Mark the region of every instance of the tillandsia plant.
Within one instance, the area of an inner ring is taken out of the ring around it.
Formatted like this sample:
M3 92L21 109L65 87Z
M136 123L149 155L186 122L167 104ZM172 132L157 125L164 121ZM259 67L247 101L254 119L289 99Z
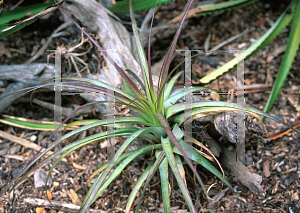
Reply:
M130 212L135 198L144 183L143 194L157 168L160 174L162 193L164 212L170 212L169 185L169 168L173 173L190 212L197 212L187 187L183 165L185 161L194 173L206 197L210 199L200 176L193 165L192 161L204 167L216 176L232 189L232 187L222 173L192 147L188 142L201 146L211 153L208 149L195 139L184 134L181 128L187 120L184 114L186 108L185 103L175 103L180 99L190 93L208 89L203 87L193 87L170 97L171 91L176 81L183 72L179 72L171 78L172 73L168 73L172 57L175 51L175 46L180 34L186 16L193 1L190 0L187 8L175 35L160 72L160 76L157 89L156 90L152 78L150 56L150 44L151 30L149 35L148 54L148 62L142 47L131 3L129 5L135 42L141 64L143 79L139 79L132 70L122 70L99 44L74 21L75 25L92 41L108 60L112 63L124 80L125 92L108 84L94 80L83 78L64 78L61 86L71 88L83 90L87 92L107 92L107 95L112 94L116 104L127 105L141 116L133 116L119 117L89 123L64 135L58 139L44 151L35 156L23 170L8 184L4 188L1 193L14 188L29 174L53 159L55 161L49 171L47 179L54 168L62 159L73 151L93 142L118 136L126 136L127 138L112 158L95 171L88 181L95 176L96 180L86 195L78 212L82 213L86 212L90 206L123 170L126 166L139 156L154 153L152 159L136 183L127 201L125 212ZM200 114L216 112L242 110L259 118L258 115L268 117L282 123L281 121L259 110L250 107L238 106L237 104L218 101L192 102L191 114L192 118ZM71 143L43 160L42 159L46 154L64 140L77 134L95 127L106 126L113 123L115 130L95 134ZM128 145L138 138L145 140L150 144L133 151L125 152ZM64 120L61 126L65 124L70 117L83 107L94 103L89 103L80 107ZM28 89L32 90L54 84L45 84ZM130 74L139 84L135 84L130 78ZM139 210L141 199L135 209ZM51 138L59 128L51 136L43 147ZM139 85L143 90L138 89ZM67 14L62 8L63 12Z

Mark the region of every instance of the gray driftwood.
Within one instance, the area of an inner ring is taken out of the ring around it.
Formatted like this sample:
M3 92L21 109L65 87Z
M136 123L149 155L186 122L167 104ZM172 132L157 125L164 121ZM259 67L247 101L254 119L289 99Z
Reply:
M80 208L80 206L73 204L69 203L65 203L58 201L51 201L51 204L48 200L44 200L36 198L26 197L28 198L24 198L23 202L33 206L40 207L51 208L54 206L58 208L62 208L64 210L68 212L77 212ZM89 212L94 213L106 213L106 211L101 210L89 209Z
M99 3L95 1L87 1L74 0L70 1L66 1L64 5L65 8L70 15L80 21L81 26L85 27L91 32L98 33L100 44L104 50L106 50L117 64L123 69L131 69L140 77L142 77L141 69L139 64L132 53L136 52L132 43L130 34L114 15ZM0 66L0 79L5 80L9 80L22 83L17 85L11 86L1 95L3 96L23 88L40 84L44 81L54 77L54 67L50 65L48 66L44 64L30 64L26 65ZM88 75L87 78L98 80L112 85L119 88L122 82L121 77L117 71L110 62L107 61L108 69L106 72L101 70L100 75ZM14 96L0 100L0 114L17 99L22 95L19 94ZM89 102L98 101L106 101L106 96L98 94L89 94L81 96ZM106 106L100 104L97 108L101 113L106 114ZM154 85L157 85L158 78L153 75Z
M54 68L52 65L48 65L44 63L44 64L9 65L0 66L0 79L3 80L15 81L15 83L11 83L6 89L0 96L3 97L18 90L23 89L27 87L34 86L38 85L47 80L53 78L54 74ZM0 100L0 114L16 100L21 97L24 92L19 92L7 97Z
M227 148L221 145L222 151L220 159L220 162L227 167L238 180L252 192L255 193L262 193L262 189L260 184L255 177L255 174L251 173L248 168L235 157L236 155L235 151L231 151Z

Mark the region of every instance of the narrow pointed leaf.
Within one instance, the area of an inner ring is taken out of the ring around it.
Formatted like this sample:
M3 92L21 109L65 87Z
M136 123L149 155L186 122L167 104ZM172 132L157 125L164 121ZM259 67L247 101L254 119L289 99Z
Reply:
M134 13L135 12L139 12L143 10L147 10L151 8L154 8L156 3L156 0L134 0L132 3ZM128 5L130 1L131 0L122 0L124 1L119 1L114 4L110 7L107 7L107 10L108 9L115 13L126 14L130 13L129 12L129 8ZM157 3L158 7L160 5L168 2L172 0L158 0Z
M201 186L203 190L204 193L208 199L210 199L208 195L202 180L189 158L188 158L186 153L181 146L175 136L170 127L168 122L162 113L161 113L157 115L157 116L162 124L168 136L176 147L180 150L184 157L184 158L189 166L192 170L196 176L197 180Z
M158 157L157 156L155 162L153 166L149 172L148 176L147 177L146 182L143 188L143 190L141 194L141 196L138 203L136 207L135 213L138 213L138 210L140 205L145 192L150 182L150 181L152 178L154 174L157 170L160 164L164 158L165 157L165 153L163 152L161 152Z
M258 115L267 117L286 126L299 134L300 134L300 132L289 125L283 122L279 119L264 112L260 110L250 107L238 105L236 103L232 103L217 101L202 101L204 102L199 102L193 103L193 107L192 114L197 114L193 111L196 110L200 110L199 112L203 113L205 111L200 111L202 110L197 108L212 107L213 111L217 110L213 107L220 107L221 111L223 106L225 111L227 110L226 107L233 108L237 110L239 110L243 109L243 111L258 114ZM171 116L184 111L185 107L184 103L179 103L181 104L176 104L172 106L171 106L165 110L166 117L167 119L171 117ZM210 109L206 108L206 109L208 113Z
M119 165L111 174L105 181L97 193L93 201L94 202L115 178L123 171L125 167L137 157L151 152L153 149L157 149L161 147L161 144L156 144L158 145L150 145L143 147L142 148L131 153L127 158L122 161Z
M200 79L200 83L207 84L218 78L222 76L237 66L237 65L241 60L245 60L261 49L267 44L275 38L289 23L292 19L293 17L293 13L289 13L290 10L294 11L297 0L293 0L287 8L278 19L274 25L254 44L247 49L243 54L244 58L240 55L234 58L228 62L224 65Z
M132 22L132 26L134 37L134 39L136 46L141 67L146 91L145 91L148 98L148 101L152 101L152 103L155 101L153 96L151 95L151 91L154 92L154 90L155 89L151 88L150 80L152 81L152 75L150 79L149 73L148 63L146 57L143 47L141 43L140 37L139 35L137 26L136 21L134 17L133 8L132 10L131 0L129 3L131 22Z
M183 72L182 70L181 72L177 73L168 83L165 89L164 94L164 101L169 98L169 96L173 88L175 83L180 76L181 74L182 76Z
M168 170L168 161L165 157L159 166L160 177L162 193L163 203L164 208L164 212L166 213L170 212L170 204L169 191L169 187ZM159 158L158 157L162 151L156 150L155 154L157 158Z
M183 98L186 94L187 93L192 93L202 91L208 90L212 90L217 92L217 90L212 89L205 87L192 87L192 88L185 90L182 91L177 93L170 97L166 100L164 102L164 108L167 108L175 104L179 99Z
M288 40L287 47L276 79L269 97L264 109L264 112L268 113L272 107L285 81L288 75L296 55L299 48L300 40L300 1L298 0L297 3L296 8L294 12L294 17L290 33Z
M41 4L38 4L16 9L12 11L8 11L0 13L0 39L1 39L17 31L18 31L28 25L33 23L39 18L57 9L57 5L52 3L45 3ZM37 14L26 19L16 23L12 24L7 24L8 22L21 18L27 14L29 13L32 14ZM64 1L62 1L58 3L60 4Z
M196 213L196 210L194 206L188 190L178 168L174 155L173 150L171 146L169 137L165 138L162 137L161 140L163 148L165 152L170 166L174 174L182 193L188 205L191 212Z
M199 8L201 12L197 13L199 15L207 15L215 13L222 12L229 10L230 10L241 7L257 2L259 0L235 0L233 1L228 1L215 4L205 5L199 7Z
M132 190L130 194L126 204L125 213L129 213L132 205L136 196L137 196L138 192L142 186L142 185L145 181L148 176L149 176L150 172L154 165L155 159L153 159L144 171L138 180L135 186Z
M106 177L114 165L115 162L121 155L125 150L130 143L135 139L141 135L141 134L146 133L153 131L158 131L163 128L152 127L148 127L150 128L145 128L138 130L132 134L130 135L119 149L112 160L110 162L106 169L104 171L98 178L95 182L93 186L88 193L85 200L84 201L81 206L79 213L83 213L86 212L86 211L92 203L98 191L104 182L106 178Z
M174 52L176 44L183 26L184 21L193 2L193 0L189 0L188 3L188 5L183 17L178 28L176 32L173 40L169 50L164 61L159 77L160 81L159 80L158 91L164 90L163 89L164 87L167 79L169 67L172 59L172 56Z

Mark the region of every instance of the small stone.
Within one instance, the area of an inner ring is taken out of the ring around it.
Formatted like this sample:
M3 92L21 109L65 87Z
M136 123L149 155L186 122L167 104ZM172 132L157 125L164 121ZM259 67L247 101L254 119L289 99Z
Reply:
M43 187L44 187L46 182L47 176L47 172L43 171L45 170L39 169L39 171L38 169L34 175L34 184L36 188ZM52 180L51 177L50 177L47 182L47 186L50 186L50 188L52 184Z
M22 195L21 194L21 193L17 188L15 191L14 189L14 194L18 196Z
M31 135L33 136L30 136L29 140L32 142L35 142L37 138L37 136L35 135Z
M251 38L250 39L251 45L255 44L257 41L257 39Z
M55 187L59 186L59 182L53 182L53 186Z

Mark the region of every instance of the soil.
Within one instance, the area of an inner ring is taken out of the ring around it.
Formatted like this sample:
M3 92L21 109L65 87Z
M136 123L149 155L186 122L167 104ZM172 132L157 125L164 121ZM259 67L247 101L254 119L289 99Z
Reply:
M210 198L219 195L218 201L210 206L201 192L201 188L188 168L186 174L187 184L198 212L299 212L300 180L300 148L299 137L293 131L275 140L265 140L267 143L246 143L246 163L250 171L262 177L261 185L263 190L261 194L253 194L235 178L231 175L229 169L224 168L227 179L236 191L221 189L221 181L199 166L197 168L206 187L209 188L212 184L217 183L209 192ZM195 85L204 76L235 56L235 53L227 50L246 49L251 45L251 41L259 39L271 26L283 12L288 3L284 1L271 1L263 0L248 6L208 16L188 19L179 39L177 48L203 49L208 45L204 42L211 35L209 49L242 32L247 28L253 27L254 30L221 48L218 53L207 57L196 57L192 65ZM73 189L82 202L84 195L83 188L88 178L106 159L106 148L101 148L102 140L85 146L66 157L68 161L59 163L51 174L53 183L49 188L54 200L71 204L72 200L69 195ZM33 56L33 51L39 49L55 29L62 24L60 11L55 11L45 19L40 19L33 24L1 40L0 47L6 49L10 54L3 53L0 48L0 64L5 65L23 64ZM283 57L283 53L267 60L276 50L287 42L290 29L290 25L271 42L245 62L245 85L251 85L262 84L273 85ZM90 208L111 212L123 212L125 208L127 199L138 178L147 165L142 161L135 161L122 172ZM300 51L297 55L287 78L285 84L270 113L292 126L298 124L300 115L295 108L299 105L300 83ZM0 189L12 179L29 161L37 151L16 144L8 140L0 138ZM24 202L25 198L32 197L46 200L44 189L35 187L32 175L12 193L5 193L0 199L0 212L12 212L16 213L37 212L38 205ZM2 114L38 120L53 120L53 111L28 104L31 96L27 95L17 101ZM155 175L147 189L141 205L142 212L155 212L162 211L162 201L159 175ZM29 140L31 136L37 136L36 143L40 145L46 141L51 133L13 127L0 123L0 129L13 135ZM155 15L157 22L166 22L179 15L187 2L180 0L168 4ZM245 105L263 110L271 90L271 86L266 90L255 90L245 94ZM233 70L207 86L228 94L236 87L236 70ZM53 39L47 49L53 50L62 45L70 45L74 46L81 41L80 32L72 25L68 35ZM170 196L171 204L174 212L186 212L188 208L178 187L175 178L171 175L170 180L172 192ZM157 41L153 44L151 52L153 63L159 61L166 53L166 48L172 43L172 36L161 40L157 34ZM88 64L91 71L96 73L95 68L103 66L102 62L91 58L92 54L99 55L94 47L90 53L80 57ZM264 123L269 133L284 132L286 127L267 118ZM100 127L83 133L64 142L63 146L81 138L106 130ZM73 103L80 105L86 102L78 96L63 98L63 106L69 106ZM54 93L42 91L33 95L38 99L51 102ZM77 73L65 57L62 63L64 75L69 72ZM90 113L75 119L103 118L93 109ZM47 62L47 56L50 52L46 52L33 63ZM185 58L178 54L172 63L171 69ZM48 205L45 210L52 213L59 211L52 207ZM235 97L224 95L225 100L236 102ZM78 48L74 52L84 52L88 45ZM19 1L11 1L4 9L8 9ZM122 144L122 138L117 138L116 149ZM126 109L119 107L117 112L126 113ZM52 163L45 166L45 172L51 168ZM3 81L3 89L11 82ZM12 155L21 157L16 159L4 155ZM204 127L199 134L205 134ZM178 85L182 84L183 79L179 80ZM214 96L208 98L214 101ZM146 15L142 11L139 15ZM185 69L182 65L179 70ZM54 63L52 58L49 63Z

